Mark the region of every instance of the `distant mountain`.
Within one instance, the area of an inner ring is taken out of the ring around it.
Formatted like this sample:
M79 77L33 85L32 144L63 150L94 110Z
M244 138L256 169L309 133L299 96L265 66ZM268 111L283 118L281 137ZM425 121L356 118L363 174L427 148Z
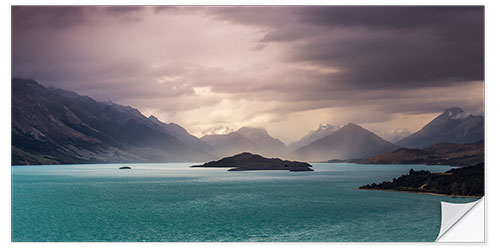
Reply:
M423 149L415 149L401 148L394 151L375 156L362 162L364 164L417 164L440 165L463 166L473 165L484 162L484 140L473 143L467 144L439 143L432 145Z
M484 116L479 116L467 115L463 110L457 107L453 107L445 110L442 114L438 116L426 125L420 130L412 134L396 143L398 145L410 148L423 148L440 142L459 143L459 144L472 143L484 139Z
M388 132L386 132L381 135L382 138L392 143L395 143L399 141L404 138L408 137L411 134L408 129L404 128L398 128Z
M225 156L232 155L243 152L249 152L256 153L271 157L283 156L287 153L287 149L284 143L283 143L278 139L271 137L265 129L261 128L242 127L238 131L223 135L206 135L200 139L213 147L220 156Z
M12 79L12 164L104 163L127 162L159 162L202 161L213 159L214 155L210 153L214 151L210 146L190 135L180 126L173 124L165 124L153 117L148 118L141 114L137 109L108 102L98 102L87 96L82 96L66 90L45 87L32 80Z
M298 149L294 152L294 156L298 159L312 161L325 161L333 159L350 159L365 158L377 155L386 152L390 152L396 149L398 147L393 144L384 140L373 133L353 123L349 123L340 129L330 135L309 144Z
M227 171L244 171L267 170L285 170L293 172L302 171L313 171L312 165L304 162L293 161L283 160L276 158L265 158L259 155L246 152L229 157L226 157L220 160L208 162L202 165L196 165L191 167L218 168L231 168Z
M285 144L278 139L271 137L265 129L261 128L243 127L235 132L242 135L254 142L260 147L262 153L267 156L282 156L286 154L288 150Z
M299 140L295 142L289 143L288 148L292 151L293 151L301 147L309 144L315 141L331 134L339 129L340 129L340 127L336 125L335 126L330 124L320 124L318 128L318 129L311 131Z
M148 119L155 123L164 129L168 133L174 136L182 142L186 144L190 145L196 148L206 151L206 152L215 153L215 149L205 142L190 134L181 126L177 124L173 123L166 124L158 120L155 116L151 115Z
M258 145L254 142L242 135L233 131L232 133L221 135L208 135L204 136L200 139L208 144L214 148L217 155L222 156L227 156L249 151L250 152L259 152L261 151Z

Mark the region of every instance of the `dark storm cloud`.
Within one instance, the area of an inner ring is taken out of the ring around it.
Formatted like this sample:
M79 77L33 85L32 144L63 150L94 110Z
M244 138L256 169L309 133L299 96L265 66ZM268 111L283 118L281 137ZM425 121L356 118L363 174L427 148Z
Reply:
M32 78L45 85L67 89L101 100L110 100L139 108L143 112L186 126L192 132L209 131L222 125L235 129L241 126L263 126L289 141L305 133L321 122L331 122L340 125L350 122L381 124L379 129L405 127L413 131L428 122L421 117L429 118L451 106L459 106L470 112L482 113L483 101L482 95L484 63L484 7L365 7L322 6L318 7L207 7L169 6L163 7L48 6L44 7L12 7L12 72L14 76Z
M96 20L97 17L107 16L108 17L121 19L122 21L131 20L138 20L145 8L137 6L138 7L128 6L123 7L115 6L31 6L12 6L12 17L13 31L28 31L36 29L63 29L72 27L78 25L87 24ZM110 21L109 20L100 20L105 22Z
M434 29L440 29L447 26L459 25L472 26L472 28L480 28L483 22L482 18L484 10L482 6L373 6L371 7L341 6L335 7L311 7L296 9L296 12L300 19L313 24L330 26L339 26L350 27L359 26L383 29L392 29L409 30L417 28ZM445 27L442 31L446 31Z
M239 24L263 26L269 29L262 39L263 43L294 43L285 59L291 62L304 62L331 68L338 70L338 74L333 74L330 80L333 88L341 84L361 89L372 88L418 88L422 87L461 84L465 81L479 81L484 79L484 8L472 6L462 7L392 7L388 6L378 7L322 7L295 7L218 9L214 12L219 17Z
M43 6L36 7L14 6L12 8L12 18L13 32L20 31L43 28L63 28L82 23L86 21L85 14L85 8L71 7L41 7Z
M439 86L467 81L483 80L484 58L481 52L483 48L480 44L473 42L466 42L454 40L443 40L438 37L425 34L406 34L381 32L377 33L370 32L370 34L358 33L351 34L347 38L329 37L323 37L302 45L297 45L289 58L290 60L303 61L339 69L340 72L332 77L332 81L367 88L383 88L387 87L404 88L431 86Z

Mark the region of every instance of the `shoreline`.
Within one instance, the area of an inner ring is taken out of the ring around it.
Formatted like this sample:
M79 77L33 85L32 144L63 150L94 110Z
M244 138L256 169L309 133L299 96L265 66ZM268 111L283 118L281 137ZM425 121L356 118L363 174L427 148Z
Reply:
M431 192L427 192L409 191L402 191L390 189L370 189L354 188L357 190L362 190L381 191L402 192L411 193L424 194L438 196L452 197L461 198L480 198L484 197L484 195L480 196L476 196L458 195L452 195L437 193Z

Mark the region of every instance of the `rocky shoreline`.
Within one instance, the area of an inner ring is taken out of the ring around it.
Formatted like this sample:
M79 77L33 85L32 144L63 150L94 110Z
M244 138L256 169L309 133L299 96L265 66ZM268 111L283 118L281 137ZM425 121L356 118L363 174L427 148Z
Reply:
M437 196L451 197L464 198L480 198L484 196L485 195L461 195L445 194L429 192L421 191L406 191L387 189L372 189L358 188L355 190L359 190L378 191L395 192L412 193L417 194L421 194Z
M392 181L385 181L379 184L373 183L359 187L359 189L397 191L423 193L433 193L442 195L476 197L480 197L484 195L484 162L471 166L460 168L451 169L443 173L431 173L425 170L415 171L411 169L408 174L402 175L397 178L393 178Z

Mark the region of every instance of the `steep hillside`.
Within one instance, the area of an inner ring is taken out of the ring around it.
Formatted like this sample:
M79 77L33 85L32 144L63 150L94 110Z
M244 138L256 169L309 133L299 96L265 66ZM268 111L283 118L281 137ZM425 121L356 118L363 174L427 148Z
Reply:
M171 133L164 127L169 125L149 119L133 108L109 102L98 102L87 96L81 96L73 92L66 91L61 89L47 88L39 84L35 80L12 79L12 164L37 164L119 162L161 162L184 161L201 161L214 158L205 143L195 138L186 139L188 133Z
M409 148L423 148L440 142L457 143L461 144L477 142L484 139L484 116L479 116L467 115L462 109L455 107L446 110L426 125L420 130L396 143L398 145Z

